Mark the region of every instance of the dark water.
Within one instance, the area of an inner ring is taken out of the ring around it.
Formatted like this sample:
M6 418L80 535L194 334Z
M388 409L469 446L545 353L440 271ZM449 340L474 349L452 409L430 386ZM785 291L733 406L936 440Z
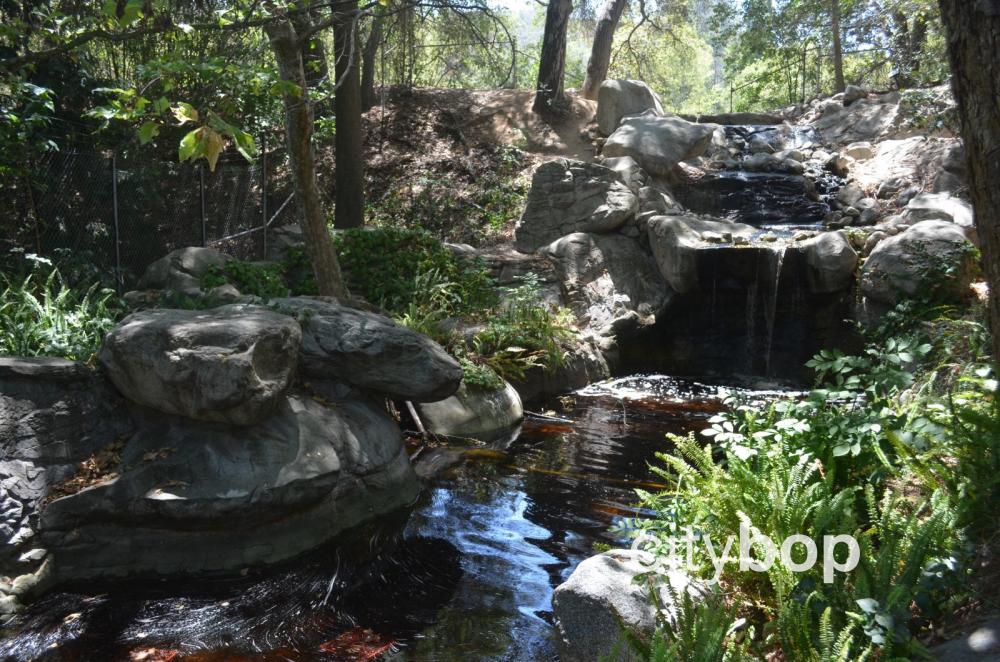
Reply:
M519 436L505 448L421 448L416 460L423 470L437 467L421 500L410 510L356 531L349 538L288 565L231 581L175 582L122 586L107 594L84 589L47 597L6 630L0 645L0 660L78 660L291 661L326 660L557 660L551 609L551 592L598 543L620 543L608 529L622 518L643 515L633 508L635 487L657 487L657 479L647 466L656 452L670 449L665 433L700 429L711 414L721 409L726 389L655 376L626 378L592 386L555 404L557 415L573 422L528 420Z

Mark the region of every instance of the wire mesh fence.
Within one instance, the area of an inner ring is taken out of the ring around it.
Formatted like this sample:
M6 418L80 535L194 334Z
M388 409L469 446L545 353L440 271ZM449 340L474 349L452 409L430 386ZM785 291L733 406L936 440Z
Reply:
M16 248L55 260L88 260L103 274L111 274L120 291L134 286L148 265L177 247L208 246L244 259L266 258L268 230L295 220L296 209L287 187L276 175L284 158L270 154L251 164L238 162L220 163L213 173L203 164L194 165L149 161L147 156L70 150L50 153L27 167L27 174L6 187L8 204L0 213L6 251Z

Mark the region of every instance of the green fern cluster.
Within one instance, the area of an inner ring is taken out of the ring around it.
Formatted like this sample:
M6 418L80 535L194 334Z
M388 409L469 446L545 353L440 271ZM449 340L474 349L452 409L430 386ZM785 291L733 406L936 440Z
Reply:
M53 269L46 275L36 272L16 282L7 281L5 289L0 294L0 355L35 357L46 356L87 361L97 351L104 336L123 314L112 290L102 289L96 283L85 289L71 287L64 282L58 270Z
M821 559L813 569L795 573L777 560L767 572L744 572L733 562L725 567L720 584L726 589L725 604L704 610L684 608L675 623L664 622L652 646L641 651L650 660L768 659L778 650L788 661L907 660L927 653L917 636L960 598L966 577L967 531L985 516L995 528L1000 469L1000 413L996 381L984 363L947 364L956 374L945 393L929 385L945 359L938 341L910 327L909 332L882 338L856 357L825 351L809 362L819 376L819 384L807 397L778 401L765 406L733 400L729 412L711 419L707 444L693 436L671 436L676 451L659 455L655 472L672 487L660 493L638 492L643 504L657 516L633 526L663 541L649 550L667 554L667 540L688 526L719 544L743 525L779 544L791 534L804 534L818 543L826 535L852 535L861 548L857 568L824 583ZM739 616L753 624L743 638L718 635ZM708 579L715 572L704 554L691 572Z

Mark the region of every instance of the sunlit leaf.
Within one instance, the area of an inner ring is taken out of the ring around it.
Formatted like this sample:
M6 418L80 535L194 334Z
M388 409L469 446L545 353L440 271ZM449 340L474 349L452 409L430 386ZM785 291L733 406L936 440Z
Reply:
M188 122L197 122L199 118L199 115L197 111L191 104L184 102L180 102L171 110L178 121L178 125L183 125Z

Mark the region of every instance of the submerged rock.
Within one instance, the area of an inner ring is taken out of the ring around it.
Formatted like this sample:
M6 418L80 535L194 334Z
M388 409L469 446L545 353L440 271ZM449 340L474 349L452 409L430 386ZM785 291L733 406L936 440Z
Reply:
M704 154L712 141L715 125L692 123L675 116L665 117L652 113L625 118L617 129L608 137L602 149L602 155L606 157L632 156L648 173L665 177L681 162Z
M432 402L448 397L457 390L462 378L462 371L457 361L446 353L441 346L426 336L399 325L387 317L345 306L330 300L306 297L272 299L274 309L298 318L302 328L300 367L302 373L312 377L334 379L393 398L418 402Z
M450 437L470 438L488 442L510 435L522 420L524 415L520 395L507 381L501 389L492 390L467 385L464 381L455 394L441 401L416 405L419 415L426 430L435 434Z
M616 171L601 165L568 159L557 159L543 164L535 171L525 209L515 228L515 246L523 252L531 252L563 236L576 232L609 232L619 228L638 212L638 197L620 178Z
M208 310L149 310L129 315L108 334L97 358L118 390L131 401L164 412L201 420L246 425L258 422L270 414L280 400L294 373L301 337L299 326L294 320L259 306L231 305Z
M605 80L601 85L598 92L596 119L598 126L598 131L603 135L608 136L616 130L622 118L628 115L638 114L651 109L661 115L663 111L659 98L653 90L644 82L636 80Z

